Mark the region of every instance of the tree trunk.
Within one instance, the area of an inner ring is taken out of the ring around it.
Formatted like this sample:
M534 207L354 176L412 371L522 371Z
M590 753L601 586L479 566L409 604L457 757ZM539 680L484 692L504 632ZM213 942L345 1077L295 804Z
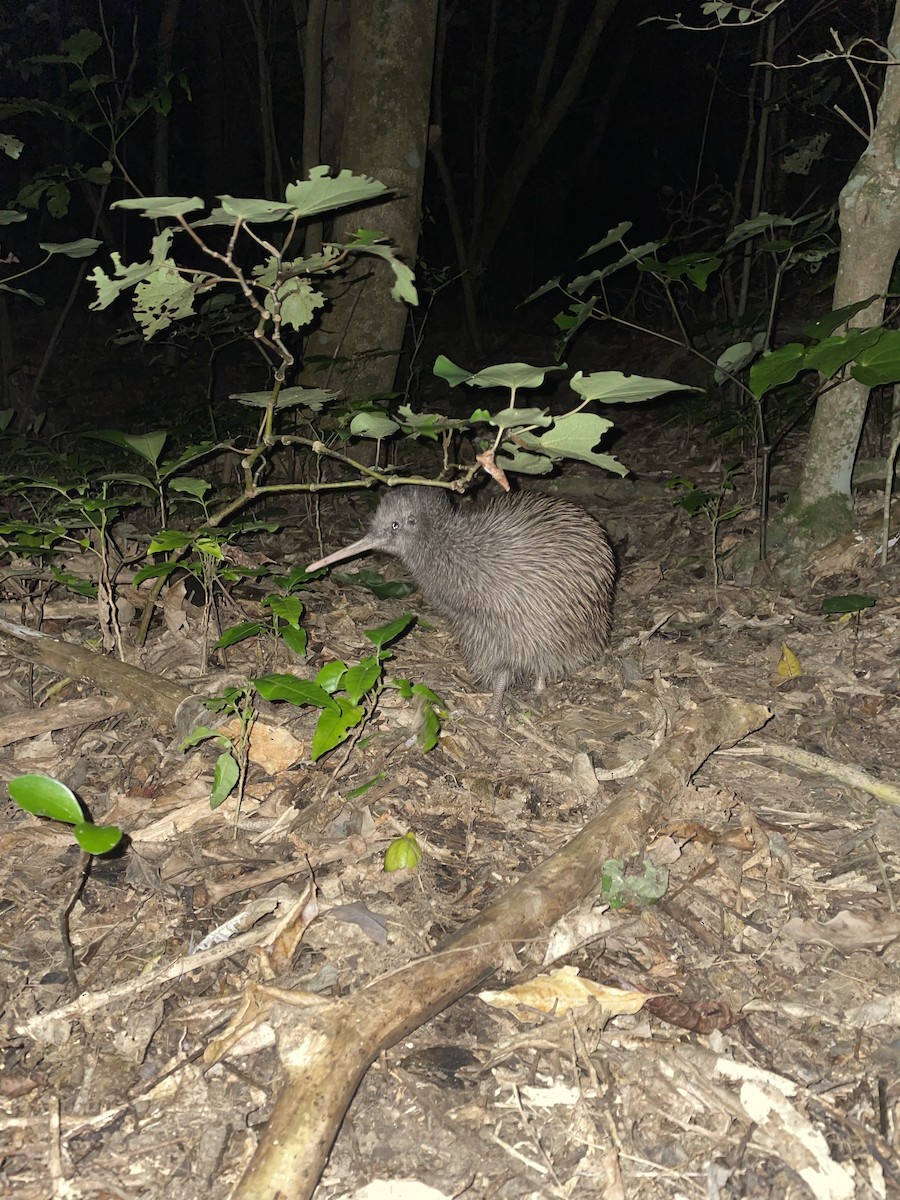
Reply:
M888 290L894 262L900 249L900 209L896 202L900 184L900 73L888 67L871 140L839 196L841 244L833 303L834 310ZM824 544L849 525L852 512L851 485L853 468L866 412L869 388L850 378L818 399L798 489L788 513L798 519L806 537L816 544ZM864 329L882 323L885 302L880 297L850 319L849 325ZM900 53L900 0L897 1L888 40L888 59L894 62Z
M156 59L158 82L163 83L172 70L174 40L179 14L180 0L165 0L161 12L157 37ZM168 114L157 113L155 117L153 135L153 195L168 195L169 187L169 138L170 120Z
M349 87L339 164L343 168L373 176L394 190L395 198L387 203L347 214L334 223L334 240L343 242L360 227L382 231L409 264L415 261L421 222L421 199L425 164L437 5L437 0L352 0ZM308 341L306 355L337 358L330 380L353 398L385 392L393 386L407 316L406 307L390 298L393 276L386 264L365 255L341 280L332 307L321 328ZM322 375L317 373L308 380L322 387Z

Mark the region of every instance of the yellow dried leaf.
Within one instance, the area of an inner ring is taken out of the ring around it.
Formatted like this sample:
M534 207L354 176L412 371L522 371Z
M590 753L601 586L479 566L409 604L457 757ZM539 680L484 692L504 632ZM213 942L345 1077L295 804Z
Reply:
M623 1013L638 1013L651 994L604 986L580 977L576 967L567 966L536 977L526 983L514 986L501 992L487 991L478 994L481 999L493 1007L508 1010L520 1021L535 1020L538 1012L562 1015L571 1010L583 1008L592 1003L598 1003L605 1017L610 1017Z
M802 675L802 668L799 660L790 648L783 642L781 656L777 666L777 674L783 678L794 678Z

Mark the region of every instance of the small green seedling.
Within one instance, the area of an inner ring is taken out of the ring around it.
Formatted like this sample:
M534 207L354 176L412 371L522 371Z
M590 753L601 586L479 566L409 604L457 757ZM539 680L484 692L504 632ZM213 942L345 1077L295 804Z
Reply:
M81 849L90 855L101 855L109 852L119 844L124 834L117 826L97 826L87 820L85 812L74 794L66 785L51 777L34 774L17 777L9 782L8 789L11 799L23 809L35 815L61 821L73 826L73 834Z
M655 903L665 895L668 885L668 873L665 868L655 866L647 860L643 864L643 874L637 874L633 865L626 865L625 861L620 859L609 859L604 862L601 869L601 896L613 910L621 909L627 905L643 906Z
M401 837L394 840L390 845L385 853L384 862L384 871L391 872L402 869L416 869L423 859L423 852L413 831L409 831Z
M838 617L843 620L854 618L854 636L858 641L861 612L866 609L873 607L876 601L874 597L860 594L848 594L824 599L822 603L822 609L826 614ZM856 652L854 645L854 660Z

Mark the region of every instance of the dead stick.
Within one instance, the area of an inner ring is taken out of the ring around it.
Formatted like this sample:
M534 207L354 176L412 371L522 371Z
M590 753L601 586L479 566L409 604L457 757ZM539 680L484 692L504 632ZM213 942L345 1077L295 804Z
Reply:
M233 1200L304 1200L313 1194L341 1121L366 1070L382 1052L469 991L495 969L504 942L517 943L544 936L551 925L599 889L601 865L606 859L633 855L646 844L648 833L669 818L677 818L677 799L690 778L715 749L732 744L763 725L771 715L765 706L719 699L685 715L674 734L652 753L628 789L562 848L438 947L434 954L375 981L354 996L304 1008L301 1015L288 1005L279 1006L279 1042L285 1078L257 1150L233 1195Z

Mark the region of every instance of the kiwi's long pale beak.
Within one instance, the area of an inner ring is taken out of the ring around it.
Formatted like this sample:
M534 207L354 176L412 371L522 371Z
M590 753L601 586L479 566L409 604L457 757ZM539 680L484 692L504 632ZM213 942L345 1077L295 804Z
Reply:
M364 536L345 548L340 549L325 557L307 566L304 570L311 572L373 549L379 548L377 543L369 534Z

